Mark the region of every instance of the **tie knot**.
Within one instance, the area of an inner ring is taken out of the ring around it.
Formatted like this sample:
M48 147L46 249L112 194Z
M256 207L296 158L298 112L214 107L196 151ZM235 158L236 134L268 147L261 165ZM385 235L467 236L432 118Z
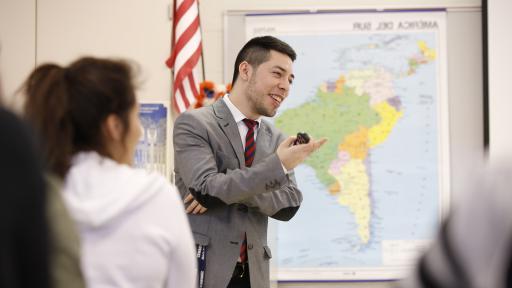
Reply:
M244 120L243 118L243 121L248 128L251 129L254 127L255 127L259 124L258 123L257 121L245 118Z

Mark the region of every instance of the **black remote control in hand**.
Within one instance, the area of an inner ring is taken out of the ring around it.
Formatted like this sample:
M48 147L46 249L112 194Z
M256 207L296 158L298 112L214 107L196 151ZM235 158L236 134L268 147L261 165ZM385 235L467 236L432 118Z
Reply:
M309 135L307 133L303 132L298 132L296 138L295 142L294 140L294 145L302 144L306 144L309 143L310 139Z

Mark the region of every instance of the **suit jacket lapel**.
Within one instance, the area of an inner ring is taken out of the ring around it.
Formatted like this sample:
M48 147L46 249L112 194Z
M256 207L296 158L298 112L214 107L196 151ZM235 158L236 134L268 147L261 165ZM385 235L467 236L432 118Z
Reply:
M229 142L232 147L235 154L239 161L240 167L244 167L245 165L244 151L242 145L240 134L236 123L229 109L222 99L220 99L213 104L212 103L213 110L218 122L219 126L226 136Z
M264 158L273 152L274 151L269 151L269 150L271 146L269 142L271 138L271 133L269 129L264 121L261 121L261 127L258 128L258 131L256 139L256 149L254 159L254 163L257 163Z

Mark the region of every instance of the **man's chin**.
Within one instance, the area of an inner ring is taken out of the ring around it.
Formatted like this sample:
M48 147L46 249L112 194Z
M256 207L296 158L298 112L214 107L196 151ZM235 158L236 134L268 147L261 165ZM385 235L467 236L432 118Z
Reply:
M267 111L267 113L263 114L262 115L262 116L269 117L274 117L276 115L277 111L277 109L272 111Z
M272 109L274 110L268 109L260 109L262 110L258 111L258 114L262 116L269 117L274 117L276 115L277 111L277 109Z

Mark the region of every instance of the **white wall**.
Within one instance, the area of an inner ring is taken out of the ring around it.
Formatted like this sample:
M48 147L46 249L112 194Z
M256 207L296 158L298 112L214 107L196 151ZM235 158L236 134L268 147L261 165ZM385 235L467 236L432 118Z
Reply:
M472 189L470 179L476 179L480 174L485 159L483 133L483 68L481 59L482 51L482 37L481 17L480 13L463 12L451 14L447 25L448 35L454 35L454 37L448 37L448 86L450 133L450 155L451 167L450 171L451 197L453 203L465 196L466 192ZM479 61L475 61L475 57L479 57ZM460 33L460 31L467 31L467 33Z
M490 131L489 148L489 156L491 160L506 157L512 157L512 135L510 127L512 120L512 100L510 84L511 83L512 51L512 39L510 36L510 29L512 26L512 1L508 0L488 0L488 36L489 86L489 127Z
M0 0L0 75L5 96L4 102L8 106L19 109L21 104L20 99L15 99L14 94L26 77L35 66L35 62L36 8L36 0Z
M139 94L139 98L148 101L168 101L170 93L170 72L164 64L170 52L170 39L171 23L168 16L169 0L153 0L149 1L137 0L90 0L86 1L76 0L46 0L37 2L37 64L50 61L66 65L71 61L81 56L88 55L133 59L140 64L142 85Z
M169 17L170 0L111 0L107 1L95 0L84 1L76 0L0 0L0 64L4 88L8 104L13 101L13 93L36 65L49 61L65 65L80 56L87 55L128 58L140 63L142 84L138 96L145 101L169 101L170 73L164 63L170 52L171 23Z

